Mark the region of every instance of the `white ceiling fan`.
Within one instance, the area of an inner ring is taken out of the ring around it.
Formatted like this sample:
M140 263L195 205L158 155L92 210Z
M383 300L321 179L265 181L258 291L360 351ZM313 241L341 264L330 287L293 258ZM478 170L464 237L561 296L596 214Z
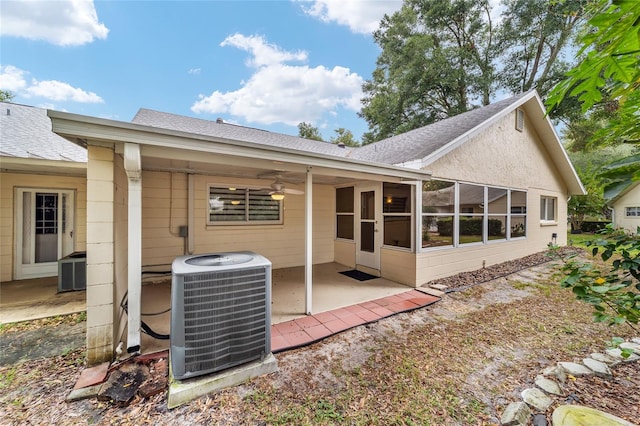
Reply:
M285 194L300 195L304 194L304 192L300 190L286 188L279 175L275 175L275 180L270 186L272 190L269 194L270 194L272 199L276 200L280 200L284 199Z

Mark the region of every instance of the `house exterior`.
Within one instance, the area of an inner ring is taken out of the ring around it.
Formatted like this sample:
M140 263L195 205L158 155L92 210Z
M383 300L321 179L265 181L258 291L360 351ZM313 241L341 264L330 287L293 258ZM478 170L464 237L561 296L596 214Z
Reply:
M86 175L87 157L85 149L51 132L51 122L45 109L4 102L0 103L0 282L58 275L58 259L86 248Z
M534 90L364 147L350 148L233 125L141 109L130 124L49 110L54 132L88 149L87 190L87 343L89 364L111 359L119 337L126 331L126 347L131 354L140 351L140 323L141 273L152 268L166 268L179 255L247 250L259 253L271 261L274 269L304 265L305 273L306 314L311 313L312 265L334 262L414 287L434 279L506 261L544 250L553 237L561 245L566 243L568 196L585 192L536 94ZM127 295L129 315L123 316L119 303Z
M622 192L608 203L612 211L612 222L614 227L623 229L627 232L634 234L638 234L638 228L640 225L640 182L635 182L628 187Z

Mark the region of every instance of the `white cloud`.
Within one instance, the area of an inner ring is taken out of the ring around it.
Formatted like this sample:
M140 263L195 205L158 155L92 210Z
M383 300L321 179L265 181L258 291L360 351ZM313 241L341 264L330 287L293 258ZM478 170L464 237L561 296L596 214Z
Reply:
M2 0L2 12L0 16L0 36L13 36L36 40L43 40L56 45L65 46L81 45L92 42L96 39L105 39L109 31L105 25L99 22L93 1L85 0L62 0L54 1L32 0Z
M248 81L244 82L239 90L227 92L215 91L209 96L200 95L198 100L190 109L196 113L229 114L239 117L247 121L266 125L280 123L295 126L302 121L316 123L326 114L333 114L338 107L356 111L360 109L361 88L363 81L362 77L346 68L337 66L332 69L321 66L316 67L288 65L284 63L291 60L303 61L308 58L305 52L286 52L277 46L266 44L261 37L247 37L237 34L226 39L222 45L231 45L248 51L253 55L247 63L258 68Z
M226 38L219 46L232 46L249 52L252 56L248 64L253 67L267 66L292 61L306 61L307 57L307 53L303 51L291 52L287 52L275 45L269 44L260 36L245 36L237 33Z
M11 65L4 66L0 65L0 90L6 90L15 93L20 91L26 87L27 83L25 77L25 71Z
M37 96L56 101L72 101L82 103L104 103L103 99L99 96L92 92L88 92L78 88L75 88L66 83L54 80L42 81L38 81L34 80L31 86L26 89L27 94L31 96Z
M201 68L192 68L188 70L188 74L193 75L197 75L201 74Z
M86 91L82 89L74 87L67 83L54 80L47 80L39 81L33 78L29 84L27 81L28 72L11 65L4 66L0 65L0 89L9 91L18 96L22 96L26 98L38 97L53 101L70 101L82 103L104 103L103 99L95 93Z
M402 0L314 0L309 7L302 6L303 11L309 15L317 18L324 22L330 23L332 22L349 27L353 33L369 34L378 29L380 22L385 14L391 15L402 7Z

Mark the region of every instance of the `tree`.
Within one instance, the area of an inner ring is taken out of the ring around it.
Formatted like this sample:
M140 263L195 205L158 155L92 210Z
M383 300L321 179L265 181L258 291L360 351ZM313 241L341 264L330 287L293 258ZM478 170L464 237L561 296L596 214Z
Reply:
M405 0L401 9L390 16L385 16L373 38L381 49L372 78L363 84L364 99L360 115L369 123L369 131L363 135L363 143L368 143L411 130L489 103L498 91L518 93L535 87L544 97L550 87L558 81L569 67L562 59L583 16L583 6L591 0L505 0L506 7L499 25L493 24L491 4L488 0ZM563 114L568 118L581 116L572 111L580 110L577 103L566 102L554 112Z
M370 131L364 134L363 142L368 143L426 125L441 119L467 111L475 104L489 104L494 77L493 59L495 54L490 8L487 0L434 0L427 2L419 0L405 0L402 8L391 16L385 16L381 22L380 29L374 32L374 41L382 48L372 78L363 84L363 107L359 115L368 122Z
M582 58L578 65L568 72L566 78L555 86L547 100L548 112L552 112L567 98L576 97L582 105L582 112L587 113L593 106L604 102L615 102L616 114L598 134L604 144L628 143L640 144L640 3L636 0L596 0L588 13L588 20L581 39L581 47L578 53ZM602 177L608 180L605 189L605 197L611 199L623 191L634 181L640 179L640 155L636 154L610 165Z
M501 85L516 93L527 91L535 87L544 94L562 78L567 69L567 64L560 59L565 48L571 45L572 36L583 17L583 10L589 0L570 0L560 1L538 0L504 0L505 10L502 15L502 22L498 34L498 47L501 51L500 60L503 66L499 74Z
M5 102L11 102L12 100L15 96L12 92L5 90L0 90L0 101Z
M302 122L298 124L298 136L302 138L310 139L312 140L323 141L322 137L317 127L312 126L310 123Z
M331 138L330 137L330 142L334 144L342 144L346 146L353 147L360 146L360 144L355 140L352 132L343 128L339 128L335 130L336 136Z

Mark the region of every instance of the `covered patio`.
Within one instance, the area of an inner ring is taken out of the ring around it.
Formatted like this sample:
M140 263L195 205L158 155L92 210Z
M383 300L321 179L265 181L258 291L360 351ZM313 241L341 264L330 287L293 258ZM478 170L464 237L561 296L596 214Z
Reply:
M382 278L377 278L361 281L351 278L340 273L351 268L334 262L313 266L313 310L316 318L305 315L304 267L274 269L272 275L272 346L275 351L308 343L310 339L316 340L357 325L376 320L389 315L433 303L437 298L422 294L405 285ZM1 323L9 323L81 312L86 309L85 291L57 292L57 277L2 283L0 303ZM166 335L170 334L171 277L156 277L142 282L142 321L156 333ZM144 355L169 349L169 340L156 339L143 332L142 345ZM308 330L306 334L300 330Z

